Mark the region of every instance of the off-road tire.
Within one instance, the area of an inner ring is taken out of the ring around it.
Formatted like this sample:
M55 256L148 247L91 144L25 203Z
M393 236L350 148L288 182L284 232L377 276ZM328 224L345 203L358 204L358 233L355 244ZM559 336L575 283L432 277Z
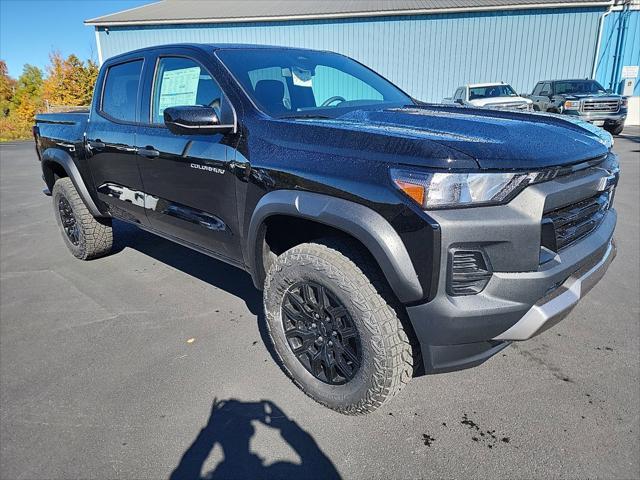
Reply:
M340 413L348 415L358 415L373 412L403 389L412 377L413 371L412 348L397 311L391 305L395 303L393 295L386 281L371 257L354 242L337 239L327 239L296 246L278 256L269 270L265 283L264 296L267 329L283 370L302 391L317 402ZM288 289L299 282L313 282L331 291L347 309L358 332L362 351L362 362L354 377L343 385L331 385L318 379L307 370L293 353L285 336L282 315L283 298Z
M111 251L113 243L113 233L110 219L97 219L89 212L69 177L58 178L53 187L52 193L54 213L64 241L71 253L76 257L83 260L89 260L106 255ZM78 227L78 238L77 245L73 243L65 231L59 205L60 199L65 199L70 207Z

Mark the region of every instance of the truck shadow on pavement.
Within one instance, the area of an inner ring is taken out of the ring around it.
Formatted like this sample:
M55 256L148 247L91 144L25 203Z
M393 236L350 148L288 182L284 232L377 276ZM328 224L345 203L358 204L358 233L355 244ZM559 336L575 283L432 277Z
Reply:
M287 478L296 479L317 478L328 479L341 478L332 462L321 450L311 435L286 415L271 401L247 402L232 399L224 401L214 400L209 420L183 455L178 465L170 476L171 480L230 478ZM114 253L130 248L225 291L243 300L252 314L256 316L261 337L272 358L279 364L266 330L264 318L261 293L255 288L249 275L239 269L120 221L114 220ZM250 450L250 442L256 431L256 422L278 431L283 441L290 446L300 459L300 463L280 461L266 465L263 459ZM220 446L225 457L208 473L201 472L216 444Z
M289 418L271 401L247 402L232 399L224 401L214 400L209 420L183 455L179 463L170 476L170 480L180 480L230 478L265 479L269 478L294 479L319 478L326 479L341 478L332 462L321 450L311 435ZM263 458L250 450L250 442L256 430L255 423L260 423L279 432L280 436L296 453L300 459L299 464L288 461L279 461L266 465ZM203 466L217 444L225 456L210 472L202 473Z
M264 314L262 299L262 293L256 289L249 274L240 269L227 264L138 228L133 225L114 219L113 222L114 238L113 255L127 248L131 248L215 287L223 290L243 300L251 313L255 315L261 339L273 360L277 365L281 366L268 334Z
M114 240L113 255L127 248L136 250L154 259L223 290L243 300L252 314L261 317L263 310L261 293L256 289L249 274L240 269L138 228L133 225L113 219Z

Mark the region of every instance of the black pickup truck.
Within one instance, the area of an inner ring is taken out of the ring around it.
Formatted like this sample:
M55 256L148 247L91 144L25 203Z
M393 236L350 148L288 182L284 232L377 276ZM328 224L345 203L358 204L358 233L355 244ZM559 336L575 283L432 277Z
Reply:
M154 47L111 58L102 66L89 113L38 115L34 134L44 179L65 244L76 257L87 260L109 253L112 243L112 218L122 220L246 270L263 293L266 323L283 370L313 399L344 414L372 412L402 389L413 376L454 370L480 364L512 342L530 338L562 319L605 273L616 252L613 235L617 215L612 206L619 170L610 135L600 129L583 127L554 116L420 103L360 63L336 53L276 47L188 44Z
M596 80L582 79L566 80L541 81L537 83L531 95L525 96L533 101L533 107L535 111L548 112L573 116L575 119L588 122L605 129L615 136L623 131L627 113L628 102L626 98L606 90Z

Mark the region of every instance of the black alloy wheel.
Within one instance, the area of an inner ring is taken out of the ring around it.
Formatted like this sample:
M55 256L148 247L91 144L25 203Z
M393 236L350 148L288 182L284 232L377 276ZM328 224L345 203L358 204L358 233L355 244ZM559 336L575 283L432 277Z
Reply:
M58 208L63 229L69 240L75 246L79 245L80 239L80 233L78 224L71 206L68 201L64 196L60 196L58 203Z
M331 291L319 284L311 282L302 282L291 286L284 295L282 306L282 317L285 335L290 349L301 364L318 380L331 385L342 385L350 381L356 374L362 362L362 350L359 334L349 312Z

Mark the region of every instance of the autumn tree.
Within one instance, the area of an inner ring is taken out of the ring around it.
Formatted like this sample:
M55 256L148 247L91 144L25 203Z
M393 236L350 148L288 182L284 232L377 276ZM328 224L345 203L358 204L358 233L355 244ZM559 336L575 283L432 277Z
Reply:
M22 73L17 81L8 76L8 70L5 62L0 59L0 141L23 139L30 136L35 114L46 110L46 104L57 106L85 106L90 104L94 86L99 69L96 63L91 60L83 61L74 55L64 58L57 52L53 52L50 56L50 64L47 68L48 77L44 80L42 71L37 67L30 65L25 65Z
M0 117L6 117L10 112L12 104L11 100L12 100L15 90L15 80L9 76L7 67L5 61L0 60Z
M50 105L71 106L90 105L94 84L98 74L98 65L91 60L83 62L75 55L71 55L65 59L59 52L53 52L50 56L50 64L47 69L48 76L44 83L43 97Z

